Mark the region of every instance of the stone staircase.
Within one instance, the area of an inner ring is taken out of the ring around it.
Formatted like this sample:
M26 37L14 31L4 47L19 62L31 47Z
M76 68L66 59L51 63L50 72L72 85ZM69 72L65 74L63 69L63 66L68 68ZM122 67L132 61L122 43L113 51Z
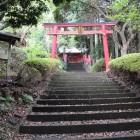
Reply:
M67 71L72 72L84 72L85 70L82 63L69 63L67 67Z
M106 73L102 73L70 72L60 73L55 75L49 85L49 88L40 97L37 101L36 105L32 107L32 111L28 116L27 114L27 119L24 124L20 126L19 133L24 134L28 134L32 135L33 140L61 140L65 139L68 140L72 139L93 140L140 140L140 99L135 97L135 94L126 89L118 84L114 81L107 78Z

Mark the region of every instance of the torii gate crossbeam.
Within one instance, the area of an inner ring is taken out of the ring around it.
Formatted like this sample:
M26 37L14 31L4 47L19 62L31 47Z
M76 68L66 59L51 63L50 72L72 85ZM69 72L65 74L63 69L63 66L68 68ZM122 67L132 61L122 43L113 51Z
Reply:
M108 63L109 61L109 56L108 43L107 36L108 34L112 34L113 32L113 30L109 30L106 28L110 26L114 26L117 24L114 22L98 22L94 23L45 23L43 24L44 28L49 28L53 30L47 32L47 35L52 35L53 37L52 48L52 52L51 56L52 58L56 58L57 42L57 36L60 35L80 35L97 34L102 34L103 38L103 43L104 55L105 59L106 71L110 70L109 69ZM66 31L68 30L61 31L60 28L67 28L70 27L74 27L77 29L72 31ZM85 27L96 27L100 29L94 30L95 29L89 30L85 30Z

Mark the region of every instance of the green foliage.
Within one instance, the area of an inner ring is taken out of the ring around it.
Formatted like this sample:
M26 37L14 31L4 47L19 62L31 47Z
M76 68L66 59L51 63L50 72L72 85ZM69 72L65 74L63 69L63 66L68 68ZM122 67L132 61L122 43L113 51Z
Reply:
M94 57L98 58L101 58L103 53L103 49L101 48L103 48L101 43L97 45L96 44L95 48L92 48L90 52L91 59L92 58L96 58Z
M12 55L16 57L17 59L21 59L21 61L24 59L28 58L27 53L24 49L17 47L12 47L11 54Z
M84 35L81 36L78 35L74 37L74 38L76 42L76 46L79 47L83 48L86 47L84 46L89 47L88 40L87 41L87 37L88 36Z
M27 54L30 59L35 58L49 58L50 57L50 53L47 53L47 50L45 48L37 46L30 46L32 47L27 47L23 49L27 52Z
M59 60L50 58L32 58L34 59L29 59L24 61L24 64L31 67L35 68L41 72L42 74L45 70L46 71L50 70L59 66L60 62Z
M32 26L29 31L31 33L27 36L26 40L27 42L27 46L33 46L38 47L36 46L41 46L45 47L46 44L44 35L45 33L45 31L42 25L42 22L44 21L40 21L37 25L38 26ZM49 18L49 15L46 17ZM48 44L48 39L47 42Z
M6 97L2 95L0 95L0 110L4 111L5 110L10 108L12 103L14 100L10 95L7 95Z
M12 27L21 27L23 25L33 25L37 24L38 19L43 12L47 10L47 6L45 4L44 0L25 0L27 1L19 0L8 0L8 2L7 2L1 6L0 7L1 14L1 18L4 24L10 25Z
M66 70L67 68L67 64L62 61L64 60L60 59L59 58L60 63L59 68L60 72L62 70Z
M111 6L109 8L114 14L108 17L112 20L124 22L131 22L132 28L133 29L139 29L140 31L140 26L138 21L140 20L140 15L139 17L140 11L140 5L138 4L138 0L133 0L135 1L129 0L115 0Z
M53 0L53 2L57 7L59 5L67 2L68 3L72 1L73 0Z
M77 1L69 0L71 1L65 0L61 0L61 2L60 2L56 0L59 4L57 6L53 13L54 15L55 20L58 22L70 22L68 21L73 22L75 22L76 17L77 13L77 10L80 9L79 2ZM78 14L78 19L80 19L80 17ZM83 18L82 16L81 18Z
M28 103L32 102L33 101L33 97L32 96L27 94L23 94L21 98L23 102Z
M140 53L135 53L131 54L128 54L121 57L115 59L109 62L109 66L113 68L120 69L118 70L123 70L132 72L136 72L140 71Z
M100 72L105 70L105 65L103 57L102 59L98 60L91 69L92 72Z

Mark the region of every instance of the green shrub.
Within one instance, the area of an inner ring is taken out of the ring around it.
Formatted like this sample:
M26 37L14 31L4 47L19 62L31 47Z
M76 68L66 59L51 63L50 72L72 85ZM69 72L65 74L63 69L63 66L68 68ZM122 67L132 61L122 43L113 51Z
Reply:
M103 57L102 59L98 60L91 69L92 72L100 72L105 70L105 65Z
M5 110L10 108L12 104L13 101L14 103L14 99L9 95L5 96L7 97L0 95L0 110L4 111Z
M35 58L49 58L50 57L50 53L48 53L46 49L42 47L36 46L30 46L32 47L27 47L23 49L27 52L28 56L30 59Z
M47 71L55 68L59 66L60 62L59 60L50 58L32 58L34 59L29 59L24 61L24 65L35 68L41 72L42 73L45 71Z
M21 98L24 103L29 103L34 101L33 97L30 95L24 94L24 96L23 94Z
M60 59L59 58L60 63L59 68L60 71L66 70L67 68L67 64L62 61L64 60Z
M140 53L135 53L131 54L128 54L124 56L117 58L109 62L109 66L112 68L116 68L116 69L128 71L132 72L136 72L140 71Z

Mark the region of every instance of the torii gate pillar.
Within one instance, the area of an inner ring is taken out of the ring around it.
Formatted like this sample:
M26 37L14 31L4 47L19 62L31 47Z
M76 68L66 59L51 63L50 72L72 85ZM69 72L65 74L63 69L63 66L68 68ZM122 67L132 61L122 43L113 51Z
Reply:
M56 25L54 28L54 33L52 41L52 51L51 58L56 58L57 44L57 35L58 27Z
M103 47L104 53L105 63L106 71L109 71L109 63L108 65L109 61L109 54L108 43L106 31L106 26L104 25L102 25L102 30L103 36L102 34L103 38Z

